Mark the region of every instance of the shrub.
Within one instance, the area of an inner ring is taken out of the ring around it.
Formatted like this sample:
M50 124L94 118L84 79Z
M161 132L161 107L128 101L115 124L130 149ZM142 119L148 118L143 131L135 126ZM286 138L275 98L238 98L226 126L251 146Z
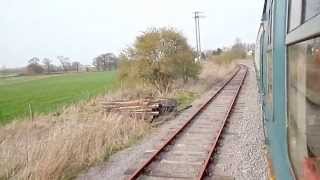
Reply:
M240 39L236 39L235 42L230 49L226 50L221 53L220 51L219 54L214 54L209 58L213 60L218 64L230 64L233 60L246 58L247 54L247 46L244 42L243 44Z
M200 65L194 61L194 55L192 49L187 43L186 38L180 33L171 28L159 28L161 29L152 28L143 33L142 35L137 37L134 45L121 53L120 58L119 76L120 80L127 82L141 83L145 83L152 86L161 94L171 90L174 80L178 79L182 79L186 82L190 79L196 79L200 71Z
M41 65L37 64L29 64L27 67L27 74L40 74L44 72L44 69Z

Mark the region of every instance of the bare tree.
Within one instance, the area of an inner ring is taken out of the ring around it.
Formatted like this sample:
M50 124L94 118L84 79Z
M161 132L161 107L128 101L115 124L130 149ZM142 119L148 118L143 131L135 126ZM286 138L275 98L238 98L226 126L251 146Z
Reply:
M93 64L96 68L99 72L100 71L105 70L104 61L102 56L101 55L99 56L95 58L94 57Z
M27 67L28 73L31 74L39 74L43 72L44 70L40 64L39 65L40 59L36 57L34 57L29 60L28 61L29 65Z
M51 62L53 62L48 58L44 58L42 61L43 64L46 65L47 69L47 72L50 73Z
M75 71L79 72L80 64L81 66L80 62L76 61L72 62L72 66L71 64L73 70L77 70Z
M232 53L239 57L240 58L245 58L246 56L246 47L245 43L242 42L240 38L236 38L235 42L231 49Z
M7 73L6 72L6 66L4 65L2 65L0 69L0 75L3 74Z
M60 62L62 66L64 72L66 72L71 69L71 67L70 58L62 56L57 56L57 58Z
M104 71L108 69L109 70L115 69L117 67L118 59L113 53L104 53L106 54L102 54L95 58L94 57L93 64L97 70L101 71L102 70Z
M4 65L2 65L0 69L0 73L5 73L6 69L6 66Z
M34 57L29 60L28 61L29 64L39 64L40 60L39 58L35 57Z

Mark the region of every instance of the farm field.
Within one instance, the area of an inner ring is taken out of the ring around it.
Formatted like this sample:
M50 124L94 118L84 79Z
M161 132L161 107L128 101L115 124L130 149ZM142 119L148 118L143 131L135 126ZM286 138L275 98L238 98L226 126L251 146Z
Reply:
M116 78L116 74L113 70L112 72L101 72L79 73L57 75L25 76L4 78L0 78L0 125L7 123L16 118L25 117L30 115L30 110L29 106L31 106L33 113L46 113L54 111L66 105L91 97L115 87Z

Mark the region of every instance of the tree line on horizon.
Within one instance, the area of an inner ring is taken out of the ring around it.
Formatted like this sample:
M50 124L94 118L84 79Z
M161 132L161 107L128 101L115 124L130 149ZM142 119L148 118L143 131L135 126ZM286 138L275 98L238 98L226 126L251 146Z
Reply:
M78 72L82 71L86 72L93 71L110 71L116 69L118 65L118 58L115 54L111 53L104 53L92 59L92 65L84 65L77 61L72 61L69 57L61 56L57 56L57 59L60 64L54 64L52 59L46 58L41 59L37 57L33 57L27 61L27 66L20 68L7 68L4 66L1 67L0 72L6 74L15 73L23 75L47 74L63 73L70 72Z
M199 70L198 65L193 62L197 60L195 50L189 46L186 39L183 35L172 28L150 28L143 35L137 36L136 40L132 47L127 48L122 51L119 56L109 52L101 54L94 58L91 65L84 65L77 61L72 61L69 57L61 56L56 57L60 64L54 64L52 59L46 58L41 59L37 57L34 57L28 60L28 65L23 68L15 68L9 69L4 66L0 69L0 73L15 73L27 75L40 74L48 74L72 72L107 71L115 70L120 67L119 79L130 79L129 76L141 76L142 81L148 81L152 84L159 86L166 86L171 84L169 79L174 79L178 76L183 78L182 79L187 82L189 78L196 78ZM214 57L214 58L218 63L225 62L229 62L233 59L246 57L248 52L254 53L254 44L244 43L238 38L237 38L232 46L208 50L201 52L201 59L203 60ZM146 75L142 73L145 71L150 72L150 69L156 71L154 75ZM157 82L155 76L160 76L163 78ZM124 65L132 67L126 69ZM165 74L170 72L169 71L175 72L171 74ZM132 71L129 75L128 71ZM164 87L166 90L168 87Z

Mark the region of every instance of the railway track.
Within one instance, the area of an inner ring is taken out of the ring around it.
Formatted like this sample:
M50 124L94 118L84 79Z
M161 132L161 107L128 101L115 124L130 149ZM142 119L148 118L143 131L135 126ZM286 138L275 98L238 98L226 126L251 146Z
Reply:
M236 100L247 73L247 67L243 65L239 65L238 68L231 77L231 78L227 80L210 96L208 100L195 111L185 122L182 126L178 129L156 150L152 154L149 158L145 161L129 176L128 180L141 179L199 179L215 179L209 172L214 160L214 153L216 152L229 116L230 116L232 108Z

